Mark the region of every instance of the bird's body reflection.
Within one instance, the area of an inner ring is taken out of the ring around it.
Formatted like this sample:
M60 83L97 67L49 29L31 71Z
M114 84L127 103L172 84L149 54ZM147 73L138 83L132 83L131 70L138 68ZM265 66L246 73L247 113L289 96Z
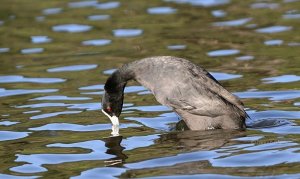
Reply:
M178 148L189 151L202 150L212 150L227 145L231 145L236 141L230 140L232 139L246 136L246 132L243 130L221 130L223 129L216 130L198 131L186 130L182 130L182 128L181 127L181 131L175 131L160 135L160 137L155 143L159 144L160 143L174 143L174 145Z
M187 151L206 150L211 150L219 148L228 145L232 145L238 142L230 139L241 137L245 137L246 135L245 131L241 130L216 130L200 131L184 130L184 128L178 128L181 124L177 124L177 130L168 132L164 134L160 134L158 139L153 140L153 147L160 147L163 145L169 144L173 145L172 150L183 150ZM107 166L113 166L122 167L128 157L127 155L122 152L126 149L121 145L122 139L123 141L123 136L115 136L111 137L103 138L104 142L105 140L105 145L107 149L106 153L116 156L106 161L105 162Z

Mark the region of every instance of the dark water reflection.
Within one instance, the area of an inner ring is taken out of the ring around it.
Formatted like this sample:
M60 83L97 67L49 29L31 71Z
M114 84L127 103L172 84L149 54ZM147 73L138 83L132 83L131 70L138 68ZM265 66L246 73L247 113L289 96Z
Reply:
M299 45L299 0L269 1L185 0L161 0L153 2L141 0L127 1L101 1L92 0L63 2L58 0L40 2L35 0L29 2L4 0L0 7L0 96L0 178L114 178L300 178L299 111L300 102ZM216 130L212 131L188 131L179 117L169 108L158 104L149 90L134 82L129 82L125 90L125 98L120 127L121 136L111 137L111 123L101 112L101 96L104 92L104 83L107 77L123 64L141 58L158 55L169 55L187 58L204 67L229 90L241 98L251 119L247 120L247 130L243 131Z

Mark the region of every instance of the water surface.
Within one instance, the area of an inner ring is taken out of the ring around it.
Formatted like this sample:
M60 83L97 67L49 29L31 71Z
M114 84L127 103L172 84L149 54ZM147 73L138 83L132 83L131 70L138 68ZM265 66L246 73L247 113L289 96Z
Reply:
M300 1L294 0L265 1L195 0L166 0L148 1L144 0L116 1L81 0L67 1L56 0L48 1L19 1L3 0L0 7L0 137L0 179L47 178L222 178L300 178L300 157L299 153L300 115L299 31L300 27L299 18ZM120 120L120 136L111 137L111 124L109 119L101 113L101 101L107 77L124 64L142 58L159 55L168 55L186 58L205 68L227 89L241 99L250 118L247 122L248 129L244 131L231 130L189 131L176 113L170 108L159 104L149 90L135 82L128 82L125 90L123 110Z

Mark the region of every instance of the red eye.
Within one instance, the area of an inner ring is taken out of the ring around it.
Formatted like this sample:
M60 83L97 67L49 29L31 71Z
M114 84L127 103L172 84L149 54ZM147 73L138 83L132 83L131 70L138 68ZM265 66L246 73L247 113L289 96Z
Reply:
M111 107L108 107L106 108L108 112L111 112L112 111Z

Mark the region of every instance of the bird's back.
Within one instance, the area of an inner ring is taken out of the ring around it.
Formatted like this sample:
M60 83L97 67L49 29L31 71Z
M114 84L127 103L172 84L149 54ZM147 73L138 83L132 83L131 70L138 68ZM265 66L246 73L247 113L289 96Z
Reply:
M237 97L233 95L220 85L221 84L204 69L187 60L181 58L166 56L161 56L159 57L152 57L132 62L122 68L134 74L134 79L150 90L155 96L158 102L164 105L172 107L185 121L191 129L226 128L243 128L246 114L243 108L243 105Z

